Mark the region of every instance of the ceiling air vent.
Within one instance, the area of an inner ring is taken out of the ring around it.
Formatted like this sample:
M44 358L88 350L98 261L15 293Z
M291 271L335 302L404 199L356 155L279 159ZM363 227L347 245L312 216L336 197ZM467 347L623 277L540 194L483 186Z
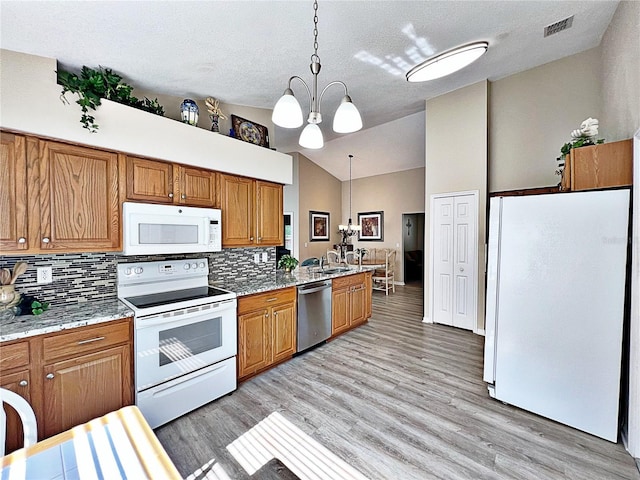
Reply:
M544 38L554 34L567 29L571 27L573 20L574 16L573 15L569 17L550 25L549 25L544 28Z

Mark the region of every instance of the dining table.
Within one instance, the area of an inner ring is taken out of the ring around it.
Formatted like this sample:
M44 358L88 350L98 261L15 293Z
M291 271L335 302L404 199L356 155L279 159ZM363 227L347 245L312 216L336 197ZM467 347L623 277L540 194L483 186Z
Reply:
M17 450L1 458L1 480L24 480L103 479L170 480L182 478L176 468L140 411L136 406L127 406L38 442L28 447Z

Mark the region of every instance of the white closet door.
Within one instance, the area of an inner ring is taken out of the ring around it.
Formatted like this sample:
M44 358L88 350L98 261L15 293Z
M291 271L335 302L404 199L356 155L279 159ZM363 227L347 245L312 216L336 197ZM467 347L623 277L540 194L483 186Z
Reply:
M476 309L477 261L476 256L477 234L477 196L470 194L432 197L432 220L433 236L432 255L433 285L432 290L433 322L465 329L473 330L476 320Z
M433 322L442 324L453 325L453 315L452 311L453 301L452 293L454 262L453 256L454 236L454 201L453 197L434 198L433 213L434 230L433 259Z

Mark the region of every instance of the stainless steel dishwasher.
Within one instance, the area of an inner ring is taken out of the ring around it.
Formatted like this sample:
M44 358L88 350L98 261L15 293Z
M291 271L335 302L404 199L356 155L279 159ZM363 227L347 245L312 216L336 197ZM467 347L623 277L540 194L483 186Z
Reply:
M298 297L297 342L297 352L303 351L328 339L331 335L331 280L325 281L317 282L301 285L297 287Z

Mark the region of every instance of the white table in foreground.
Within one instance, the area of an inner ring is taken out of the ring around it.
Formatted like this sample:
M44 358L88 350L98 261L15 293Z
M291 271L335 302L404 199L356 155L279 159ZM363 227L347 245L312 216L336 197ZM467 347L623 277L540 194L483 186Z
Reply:
M54 480L71 479L151 479L155 480L172 479L181 479L180 475L152 430L136 406L128 406L39 442L28 448L18 450L2 458L2 469L0 477L3 480L22 479Z

